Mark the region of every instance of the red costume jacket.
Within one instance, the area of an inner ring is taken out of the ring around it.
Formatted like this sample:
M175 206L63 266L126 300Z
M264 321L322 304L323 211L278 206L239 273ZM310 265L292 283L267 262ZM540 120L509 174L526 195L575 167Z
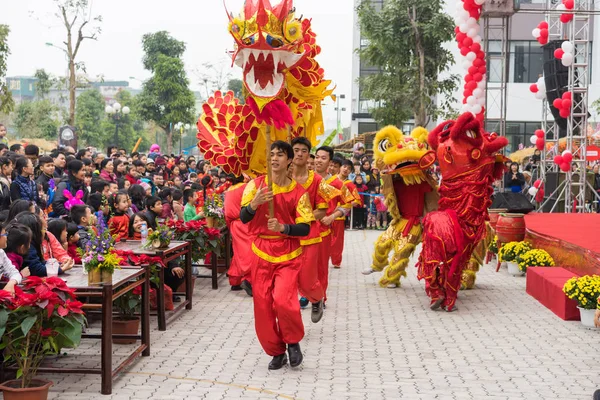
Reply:
M128 235L129 225L129 217L126 215L115 215L110 218L108 222L108 226L110 230L112 236L118 236L114 239L118 242L122 239L127 239Z

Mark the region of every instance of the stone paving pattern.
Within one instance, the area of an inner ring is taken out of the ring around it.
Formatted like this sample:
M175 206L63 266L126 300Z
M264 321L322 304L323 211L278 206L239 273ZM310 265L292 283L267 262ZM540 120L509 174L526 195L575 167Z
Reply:
M219 290L210 290L210 279L200 279L196 282L193 311L185 313L164 332L157 331L155 318L151 319L152 356L139 359L128 371L113 383L113 396L100 396L100 377L96 375L43 375L55 382L50 394L50 399L294 399L590 399L593 391L600 387L600 331L584 329L579 322L564 322L525 293L525 278L510 277L504 269L497 273L490 264L480 271L475 290L460 293L457 313L430 312L422 282L417 281L413 257L407 278L400 289L382 289L377 284L379 273L364 277L360 271L370 264L371 247L379 232L356 231L347 233L343 269L330 271L329 298L323 321L318 324L310 323L310 309L302 311L307 333L301 345L305 356L303 366L293 371L289 366L270 373L266 366L271 359L263 353L254 333L252 301L244 292L231 292L226 279L221 280ZM99 365L99 341L84 341L79 348L60 361L73 365Z

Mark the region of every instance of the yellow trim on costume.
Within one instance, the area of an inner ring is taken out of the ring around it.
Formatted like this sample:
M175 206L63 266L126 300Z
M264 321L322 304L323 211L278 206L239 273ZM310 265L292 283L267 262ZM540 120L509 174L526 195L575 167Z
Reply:
M320 237L323 238L329 236L331 234L331 230L329 228L328 230L320 233Z
M259 235L258 237L262 239L268 239L270 240L275 239L279 239L284 237L285 236L271 235L273 236L265 235Z
M326 203L319 203L316 205L316 209L328 209L328 204Z
M326 182L327 184L331 184L337 177L336 175L333 175L327 179Z
M273 195L288 193L295 189L297 183L295 180L291 179L291 183L288 185L283 187L276 185L278 184L273 183ZM268 185L269 184L268 179L266 176L264 180L266 185Z
M353 195L345 184L342 186L341 193L342 202L347 203L352 203L355 199Z
M252 244L252 250L257 256L266 261L273 263L280 263L284 262L289 261L296 258L302 254L302 248L301 246L297 249L290 253L277 257L271 256L257 248L253 242Z
M314 171L310 170L308 172L308 176L307 181L303 184L300 185L306 190L308 190L312 184L314 180Z
M311 208L310 198L306 192L300 198L296 207L299 217L295 219L296 224L303 223L309 224L315 220L312 207Z
M244 191L242 196L241 207L245 207L248 206L255 196L257 191L256 184L254 180L250 180L252 181L249 181Z
M320 243L322 242L322 238L320 236L315 238L303 240L300 241L301 245L305 246Z
M228 189L227 188L227 192L232 191L244 185L245 183L243 182L241 182L237 184L232 186Z
M334 187L329 184L324 179L319 183L318 193L327 203L337 196L341 195L341 191Z

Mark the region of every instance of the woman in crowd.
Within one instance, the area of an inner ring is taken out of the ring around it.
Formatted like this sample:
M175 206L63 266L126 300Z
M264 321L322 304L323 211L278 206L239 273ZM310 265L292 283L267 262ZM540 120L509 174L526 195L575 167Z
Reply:
M505 173L504 180L505 189L513 192L514 193L520 193L522 190L525 183L525 178L523 174L519 170L519 164L513 161L510 165L510 169Z
M11 202L11 196L10 189L11 183L9 178L12 173L12 162L6 157L0 157L0 210L8 210L10 206Z
M67 164L68 176L58 183L52 206L53 212L55 217L63 216L68 214L68 211L64 204L69 200L64 193L66 189L74 198L79 190L83 192L83 196L81 200L86 204L88 196L88 191L85 185L85 171L83 162L78 160L72 160Z
M101 179L109 183L117 183L117 179L116 176L113 171L114 171L114 164L112 159L106 158L101 163L101 170L100 175L99 175Z
M15 166L16 174L15 178L10 187L10 192L12 201L20 199L32 201L36 203L40 202L39 195L36 183L33 181L34 169L32 161L26 157L22 157L17 159Z
M131 208L134 214L139 212L143 212L145 209L145 205L146 191L142 186L137 184L132 184L128 190L128 194L131 201Z

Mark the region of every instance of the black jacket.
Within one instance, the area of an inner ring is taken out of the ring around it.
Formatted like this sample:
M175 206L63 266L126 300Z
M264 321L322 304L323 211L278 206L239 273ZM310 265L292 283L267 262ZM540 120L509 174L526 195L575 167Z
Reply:
M83 197L82 201L87 204L88 192L83 182L70 177L67 177L60 182L57 186L56 192L53 199L52 204L52 208L54 213L56 217L69 214L69 212L64 205L68 199L64 195L64 190L68 190L74 197L79 189L83 191Z

